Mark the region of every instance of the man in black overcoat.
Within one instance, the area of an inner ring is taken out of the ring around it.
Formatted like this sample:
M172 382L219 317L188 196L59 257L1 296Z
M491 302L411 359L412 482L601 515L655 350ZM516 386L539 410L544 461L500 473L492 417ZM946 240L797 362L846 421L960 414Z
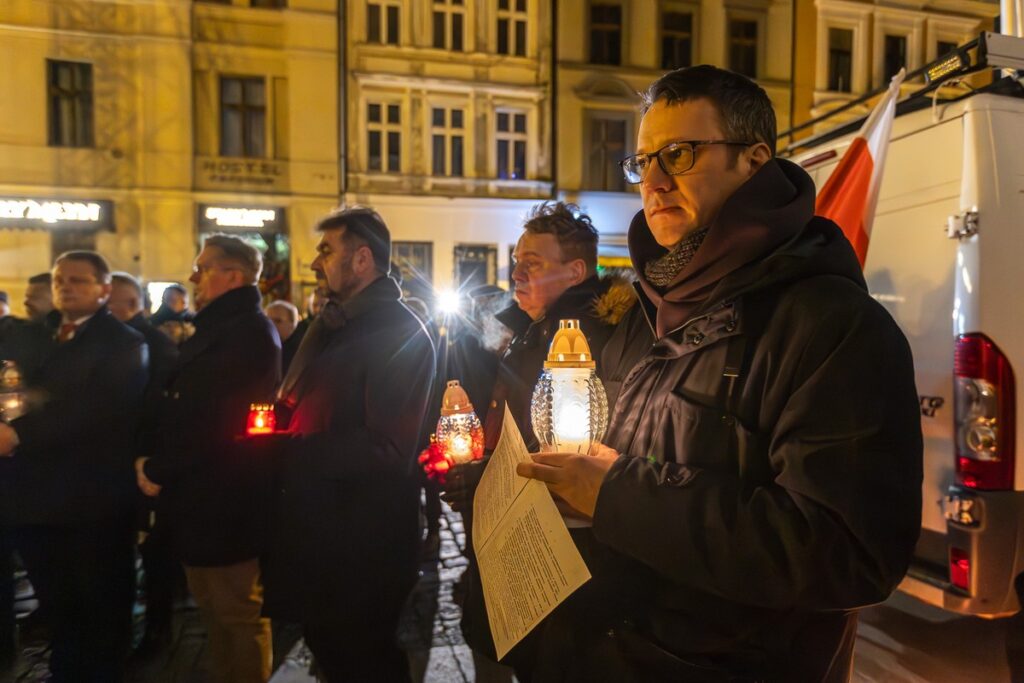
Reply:
M131 464L139 405L147 379L147 351L142 336L116 320L105 306L111 288L109 268L103 258L94 252L67 252L58 258L53 269L53 301L63 317L57 338L32 381L38 401L27 414L0 426L0 521L15 528L16 545L25 563L53 636L50 669L55 681L121 681L123 661L130 645L132 604L134 596L134 480Z
M276 527L267 568L268 612L275 617L302 624L307 645L311 648L322 676L329 681L408 681L408 663L395 638L400 611L417 578L419 546L417 443L431 390L435 358L432 343L420 320L400 302L401 290L390 276L390 235L381 217L369 208L351 208L328 215L318 225L321 238L312 267L328 300L309 329L281 389L281 405L291 411L281 497L274 516Z
M208 631L214 680L225 683L262 683L269 678L271 661L269 621L261 617L262 589L258 557L264 545L268 465L237 440L244 432L250 404L270 401L280 378L280 348L276 332L262 311L260 293L256 285L262 264L259 252L235 236L217 235L207 238L191 274L198 312L194 320L196 331L181 347L179 359L171 374L160 413L159 442L152 457L136 460L139 486L148 495L160 495L158 514L166 515L173 550L184 565L189 587L199 606Z

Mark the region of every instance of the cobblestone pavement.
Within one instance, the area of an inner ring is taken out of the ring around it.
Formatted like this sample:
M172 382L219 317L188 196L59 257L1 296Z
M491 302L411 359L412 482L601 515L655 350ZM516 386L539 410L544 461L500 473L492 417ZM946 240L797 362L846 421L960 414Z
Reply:
M462 553L466 540L461 517L444 505L439 534L425 541L420 578L400 624L399 639L409 656L413 681L425 683L467 683L474 680L493 679L490 675L477 678L472 655L464 641L459 627L460 611L453 597L456 582L468 563ZM173 644L163 655L144 665L134 667L129 678L130 683L207 683L205 657L206 636L197 611L189 602L180 606L175 613ZM33 683L46 680L48 651L45 643L32 627L28 626L20 659L12 673L0 674L0 683ZM311 661L310 653L299 640L272 677L272 683L313 683L314 678L308 674ZM21 601L22 611L28 611L34 606L30 598ZM511 680L507 672L499 672L497 680ZM21 621L30 625L33 617L27 616Z

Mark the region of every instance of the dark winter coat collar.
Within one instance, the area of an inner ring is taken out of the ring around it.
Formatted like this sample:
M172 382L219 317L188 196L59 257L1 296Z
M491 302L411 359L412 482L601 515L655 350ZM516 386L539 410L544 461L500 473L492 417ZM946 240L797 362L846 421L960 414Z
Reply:
M515 337L519 337L527 333L531 326L549 320L557 321L561 318L563 313L571 312L571 317L578 318L581 310L588 311L592 310L594 301L608 289L609 284L601 280L597 275L593 275L581 283L568 288L562 295L540 319L534 321L515 303L496 314L497 319L512 331Z
M59 345L57 348L68 348L77 341L80 342L84 338L91 336L97 327L101 328L106 324L108 320L113 321L113 317L106 305L102 305L95 313L91 315L83 322L79 324L74 337L64 344Z
M643 291L658 308L656 319L656 334L659 339L688 320L722 279L739 268L763 256L796 234L813 216L814 186L808 175L790 162L769 161L727 199L696 254L663 293L646 279L644 268L646 263L668 252L655 241L642 212L635 217L629 232L630 253ZM789 173L785 165L792 166L794 170Z
M178 365L183 366L205 351L221 337L222 331L228 328L239 315L263 315L260 307L261 295L256 285L248 285L228 291L211 302L195 315L193 320L196 330L192 336L182 344Z
M375 280L350 300L339 304L330 300L326 302L323 310L311 323L297 350L279 391L279 399L288 405L295 406L302 391L302 387L307 369L312 368L316 360L337 336L338 332L346 327L348 323L387 304L398 302L402 294L400 287L391 277L383 276Z
M240 313L260 311L261 296L258 288L254 285L247 285L226 292L208 304L195 315L194 322L197 333L216 327L224 321Z
M339 305L346 321L350 321L383 304L399 300L402 295L401 289L395 280L388 276L381 276L368 285L351 299Z

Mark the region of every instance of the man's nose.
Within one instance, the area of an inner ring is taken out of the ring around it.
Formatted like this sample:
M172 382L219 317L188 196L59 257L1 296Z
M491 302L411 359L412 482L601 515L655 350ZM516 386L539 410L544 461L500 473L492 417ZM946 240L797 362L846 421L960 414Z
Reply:
M195 284L199 284L199 275L197 272L193 271L191 275L188 277L189 281Z
M653 158L648 165L646 173L641 182L644 187L650 191L668 191L674 186L670 176L664 172L657 158Z

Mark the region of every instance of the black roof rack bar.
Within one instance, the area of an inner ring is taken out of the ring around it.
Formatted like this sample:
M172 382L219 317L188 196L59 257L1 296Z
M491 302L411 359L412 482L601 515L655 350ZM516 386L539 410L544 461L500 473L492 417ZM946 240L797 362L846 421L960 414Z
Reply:
M777 151L777 156L786 157L791 156L796 150L814 146L819 143L842 136L859 129L870 114L865 114L859 117L842 123L814 135L790 142L785 148ZM912 105L924 95L942 85L942 81L938 80L929 86L914 92L896 103L896 116L918 109ZM956 73L961 76L972 74L984 69L985 65L975 65ZM981 91L977 90L962 96L943 100L944 104L957 101Z
M963 59L966 66L945 74L933 81L926 83L923 87L904 98L909 99L923 95L938 87L947 80L958 78L985 68L987 60L985 55L984 34L981 36L934 60L908 73L905 77L905 83L927 73L929 69L946 61L953 52L958 53ZM796 148L806 146L819 135L792 142L793 135L800 131L814 126L830 118L860 105L889 90L889 83L875 89L827 113L791 128L779 134L779 138L791 138L791 143L779 153L784 153ZM968 53L974 48L978 48L977 58L972 62Z

